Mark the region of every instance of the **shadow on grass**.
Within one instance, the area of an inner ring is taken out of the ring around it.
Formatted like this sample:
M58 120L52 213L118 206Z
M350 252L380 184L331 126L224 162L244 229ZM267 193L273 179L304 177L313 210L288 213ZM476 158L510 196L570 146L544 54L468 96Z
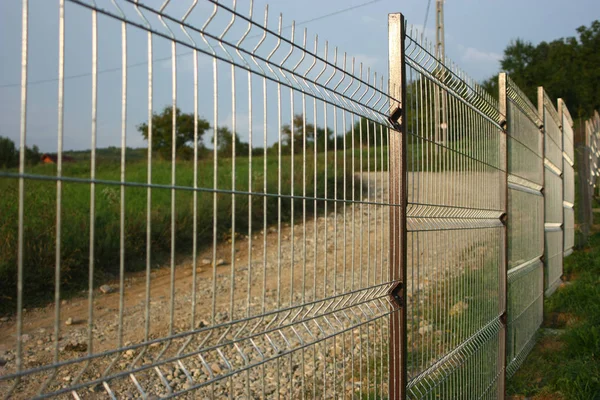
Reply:
M552 297L546 300L545 309L544 328L540 334L540 340L521 368L508 383L508 393L514 399L529 397L536 399L600 399L600 232L590 236L589 247L577 251L565 259L564 270L566 281Z

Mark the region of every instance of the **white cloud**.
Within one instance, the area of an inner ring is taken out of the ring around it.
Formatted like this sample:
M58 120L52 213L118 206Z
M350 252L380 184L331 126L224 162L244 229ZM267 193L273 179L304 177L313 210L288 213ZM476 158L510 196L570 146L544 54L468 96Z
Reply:
M499 54L494 52L488 52L482 51L472 47L467 47L463 49L463 54L460 58L465 62L491 63L496 63L500 61L503 56Z

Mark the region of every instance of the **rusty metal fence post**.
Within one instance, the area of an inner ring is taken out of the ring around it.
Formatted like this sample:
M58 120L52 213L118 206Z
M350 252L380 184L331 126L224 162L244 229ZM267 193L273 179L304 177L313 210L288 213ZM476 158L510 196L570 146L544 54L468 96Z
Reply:
M405 19L402 14L397 13L388 15L389 47L389 87L388 91L390 98L390 122L394 128L390 134L390 147L389 151L390 163L389 182L391 203L390 208L390 270L391 281L396 282L392 289L392 301L396 303L399 308L390 317L390 381L390 399L405 399L407 382L406 356L407 352L406 333L407 321L406 308L404 303L406 298L406 269L407 253L406 248L407 238L406 219L407 197L406 144L406 135L405 126L406 113L404 105L406 96L405 43Z

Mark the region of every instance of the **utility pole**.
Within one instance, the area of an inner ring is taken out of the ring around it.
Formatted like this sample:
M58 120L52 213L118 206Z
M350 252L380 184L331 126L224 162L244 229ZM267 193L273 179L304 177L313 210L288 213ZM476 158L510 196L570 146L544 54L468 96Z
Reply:
M445 36L444 29L444 0L436 0L436 55L439 59L444 60L445 54L445 45L444 40Z
M446 145L447 135L447 94L445 90L438 86L435 95L435 122L436 126L435 131L435 142ZM444 0L436 0L436 53L436 57L442 64L445 63L445 44L444 21ZM437 72L438 78L441 80L445 74L441 67Z

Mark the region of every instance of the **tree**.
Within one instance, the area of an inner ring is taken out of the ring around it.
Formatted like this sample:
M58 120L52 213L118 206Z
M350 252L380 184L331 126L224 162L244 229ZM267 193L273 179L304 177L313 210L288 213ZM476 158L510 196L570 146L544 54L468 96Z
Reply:
M570 37L558 39L550 42L542 42L535 46L531 43L518 39L511 42L504 51L504 55L501 61L501 69L509 74L511 78L535 105L537 101L537 87L542 85L548 94L555 96L559 96L564 99L574 117L590 117L594 110L600 108L600 52L600 21L596 20L588 27L582 26L577 29L578 37ZM497 96L497 76L493 76L482 84L495 96Z
M387 145L387 127L379 123L370 120L361 116L360 120L355 122L352 130L352 128L346 132L346 147L349 148L352 146L352 136L354 133L354 146L357 147L362 143L364 146L369 145L374 148L376 142L378 146Z
M232 133L230 129L224 126L217 128L217 151L220 156L229 158L233 156L233 146L235 140L235 150L236 156L248 156L249 149L249 145L245 142L241 142L237 133ZM212 141L214 142L214 135Z
M17 166L19 161L19 154L13 141L9 138L0 136L0 168L13 168Z
M327 150L330 151L334 149L334 132L329 128L326 129L318 127L316 129L316 140L315 137L315 126L310 123L305 123L303 114L296 114L293 119L293 133L291 125L285 125L282 129L282 150L285 154L291 152L292 141L295 155L304 152L304 141L306 137L306 145L307 149L314 149L315 144L317 147L317 152L324 152L327 144Z
M34 165L38 164L41 160L41 155L39 151L39 149L37 145L35 145L31 148L26 147L25 151L25 155L26 163L29 165Z
M167 159L171 158L173 130L173 110L171 106L166 106L161 113L153 113L152 120L152 150L162 158ZM176 142L175 145L177 157L186 159L193 157L194 134L194 115L191 113L183 113L177 107L175 120L176 124L175 138ZM197 122L198 126L198 149L202 151L204 146L201 140L203 133L210 128L209 122L203 119L199 118ZM149 140L148 123L142 123L136 127L146 140Z

